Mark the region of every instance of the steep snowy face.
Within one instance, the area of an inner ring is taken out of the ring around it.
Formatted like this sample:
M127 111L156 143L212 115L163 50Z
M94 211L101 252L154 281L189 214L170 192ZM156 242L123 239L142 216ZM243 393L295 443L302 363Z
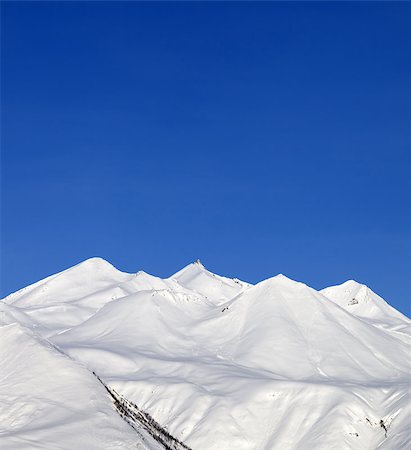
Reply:
M226 319L223 326L221 318L210 334L214 336L214 341L219 338L219 329L225 330L221 344L230 357L239 363L250 367L259 368L288 379L328 379L352 381L406 377L409 367L407 361L408 345L397 342L397 338L351 315L305 284L296 282L281 275L262 282L250 288L231 302L224 314ZM394 345L398 352L393 356L390 350ZM366 359L370 365L363 364Z
M8 449L60 449L64 448L100 450L104 448L130 449L139 444L141 449L148 448L114 410L102 387L93 375L80 364L63 355L51 345L23 327L15 323L0 328L0 420L1 448Z
M210 272L197 260L196 262L189 265L184 268L170 277L171 280L175 280L182 286L204 296L215 304L220 304L234 297L245 290L251 285L237 279L232 279L223 277Z
M126 291L122 288L122 284L134 276L119 271L106 261L100 258L91 258L73 267L51 276L6 297L4 302L16 308L22 309L39 328L39 332L46 336L62 331L83 322L107 302L125 295Z
M349 280L343 284L326 288L320 291L324 295L343 308L352 314L356 316L369 321L378 326L394 330L403 331L406 329L411 332L411 322L409 319L393 308L384 300L365 285L359 283L353 280Z
M81 364L82 375L73 377L73 385L79 385L79 392L96 389L81 377L94 370L108 385L146 411L175 436L195 450L260 450L279 449L327 450L332 448L374 450L378 448L396 450L410 445L406 419L411 413L408 401L410 338L403 325L410 322L366 287L353 282L318 292L304 284L279 275L254 285L213 274L198 262L189 265L169 278L163 279L141 272L126 275L102 260L92 259L10 296L0 306L0 332L17 326L36 338L36 347L45 343L37 335L46 336L51 344L47 350L58 372L68 370L58 362ZM18 340L9 347L14 349L15 361L7 365L19 364L28 355L16 349L27 344ZM52 400L42 392L34 409ZM113 435L98 448L121 448L112 445ZM10 385L0 385L6 397ZM58 448L75 448L64 443ZM53 390L65 390L59 383ZM386 439L381 420L388 431ZM83 414L94 415L92 408ZM90 427L102 425L89 421ZM359 303L349 304L354 297ZM351 309L364 304L364 309ZM43 375L34 373L35 380ZM30 385L30 379L21 381Z
M126 274L118 270L108 262L100 258L91 258L79 264L20 290L15 293L8 296L3 300L8 303L20 307L26 307L48 305L58 303L63 303L77 302L80 298L84 298L99 291L104 291L114 284L118 284L129 278L131 274Z

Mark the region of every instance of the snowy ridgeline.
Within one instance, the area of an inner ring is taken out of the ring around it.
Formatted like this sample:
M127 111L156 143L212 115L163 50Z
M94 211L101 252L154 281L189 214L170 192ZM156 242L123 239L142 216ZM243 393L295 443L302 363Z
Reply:
M103 259L93 258L8 296L0 304L0 447L7 449L93 449L254 450L411 449L410 428L411 407L408 396L410 384L410 320L391 307L367 287L353 281L319 291L280 275L254 285L213 274L196 261L166 280L141 272L131 274L120 272Z

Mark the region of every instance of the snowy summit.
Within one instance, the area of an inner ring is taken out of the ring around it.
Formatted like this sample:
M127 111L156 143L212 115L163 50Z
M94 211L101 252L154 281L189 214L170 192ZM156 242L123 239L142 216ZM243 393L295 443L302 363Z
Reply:
M369 288L352 280L319 291L280 274L255 285L211 273L198 260L164 280L141 271L133 274L121 272L101 258L92 258L14 293L0 301L0 425L1 447L5 449L108 449L283 450L377 449L394 450L411 448L409 432L410 403L408 399L410 383L410 320L394 309Z

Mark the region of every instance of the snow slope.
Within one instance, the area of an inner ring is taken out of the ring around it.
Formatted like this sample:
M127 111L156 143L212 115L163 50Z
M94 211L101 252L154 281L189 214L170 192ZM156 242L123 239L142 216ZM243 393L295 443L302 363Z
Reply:
M128 449L136 446L137 441L135 434L113 409L107 396L92 374L79 364L59 352L48 343L18 324L16 323L0 327L0 359L1 363L0 378L0 433L1 449L60 449L64 448L81 449L96 449L109 448ZM141 448L149 448L141 442Z
M350 280L340 285L329 287L322 290L321 293L352 314L368 321L379 327L388 329L392 331L405 331L408 327L408 335L411 331L409 319L393 308L383 299L366 286L353 280Z
M236 279L231 279L212 274L198 262L191 264L167 279L161 279L142 272L135 274L122 273L101 259L94 258L6 297L0 313L0 330L23 329L38 341L45 338L55 353L55 346L83 373L96 372L106 384L147 412L173 435L193 449L203 450L306 449L403 449L411 447L408 430L411 410L408 398L410 383L410 351L409 320L368 289L354 282L318 291L280 275L261 282L254 286ZM92 389L84 380L76 378L71 382L90 395ZM6 355L23 344L13 342L2 347ZM73 448L62 435L59 448ZM124 434L123 448L136 448L129 445L127 430ZM25 380L21 382L28 391L32 382ZM99 448L115 448L108 441ZM120 429L116 421L110 417L116 432ZM99 400L106 404L107 398L99 394ZM359 301L353 305L347 305L354 297ZM84 434L82 442L89 442Z

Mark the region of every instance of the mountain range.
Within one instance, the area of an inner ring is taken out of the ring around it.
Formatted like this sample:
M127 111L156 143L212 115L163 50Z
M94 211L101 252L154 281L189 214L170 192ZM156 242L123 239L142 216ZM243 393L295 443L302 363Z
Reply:
M260 450L363 450L411 448L410 427L410 365L411 321L366 286L352 280L319 291L279 274L255 285L211 273L198 260L164 280L141 271L131 274L120 271L101 258L92 258L73 267L44 279L4 298L0 303L0 437L5 449L127 449Z

